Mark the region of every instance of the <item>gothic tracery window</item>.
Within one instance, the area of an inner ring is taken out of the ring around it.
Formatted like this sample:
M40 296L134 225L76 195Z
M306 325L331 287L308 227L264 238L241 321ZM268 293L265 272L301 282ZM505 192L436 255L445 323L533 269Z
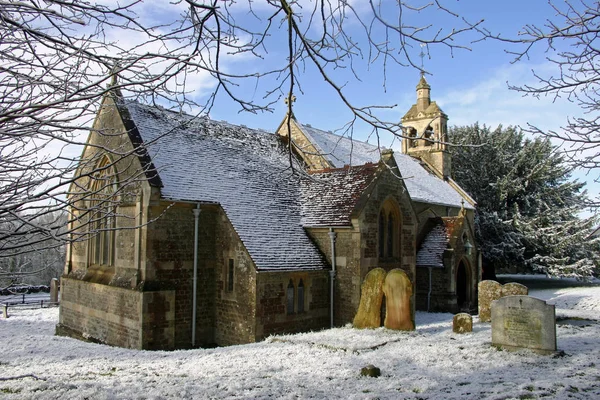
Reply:
M95 169L90 187L89 217L88 230L90 236L89 245L89 261L90 265L96 265L113 266L115 254L115 207L116 177L108 157L103 157Z

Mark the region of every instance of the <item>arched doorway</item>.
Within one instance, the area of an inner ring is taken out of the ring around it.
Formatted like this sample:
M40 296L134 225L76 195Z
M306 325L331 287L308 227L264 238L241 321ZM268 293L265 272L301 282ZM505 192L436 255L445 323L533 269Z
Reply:
M468 268L464 262L465 261L461 261L458 267L456 277L456 287L457 305L459 310L469 309L470 305L470 296L469 273Z

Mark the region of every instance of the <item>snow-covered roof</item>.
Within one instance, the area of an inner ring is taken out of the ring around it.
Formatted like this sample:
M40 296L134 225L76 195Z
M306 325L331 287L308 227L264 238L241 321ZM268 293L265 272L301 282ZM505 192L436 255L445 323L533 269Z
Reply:
M324 268L326 265L319 251L310 239L302 226L300 208L300 181L289 173L289 160L284 147L276 135L267 132L210 120L205 118L196 118L153 107L143 106L138 103L127 103L127 109L148 151L162 183L161 196L166 199L217 203L221 205L256 265L258 269Z
M400 172L411 198L415 201L431 204L435 204L454 207L462 207L464 203L464 208L471 209L475 209L468 202L464 202L464 197L447 182L435 175L425 164L414 158L406 154L395 152L394 157Z
M449 237L445 226L440 220L440 223L435 225L426 236L421 245L421 247L417 253L417 258L416 265L419 267L427 267L442 268L444 267L443 260L443 255L449 244Z
M302 223L306 226L338 226L351 225L351 214L361 196L375 177L378 168L378 164L366 164L362 166L348 167L339 169L322 171L311 174L314 179L306 179L302 181L301 189L302 199Z
M437 176L418 160L408 155L398 152L394 152L394 157L411 198L415 201L431 204L435 204L454 207L461 207L464 199L450 184ZM380 149L375 145L338 135L305 125L299 124L304 133L319 149L327 160L336 168L341 168L345 165L361 165L369 162L376 163L380 161ZM474 209L468 202L463 207L470 209Z
M321 155L336 168L341 168L347 165L354 166L369 163L378 163L381 156L379 148L368 143L363 142L343 136L338 135L315 128L309 125L298 124L307 137L317 148Z

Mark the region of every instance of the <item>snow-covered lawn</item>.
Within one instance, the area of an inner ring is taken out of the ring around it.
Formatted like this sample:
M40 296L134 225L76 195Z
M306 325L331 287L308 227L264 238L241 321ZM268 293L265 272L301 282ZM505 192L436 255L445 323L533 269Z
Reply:
M0 379L29 375L18 379L0 380L0 398L13 399L111 399L214 398L263 399L267 398L418 399L469 399L600 398L600 287L591 287L533 290L530 294L557 305L557 327L558 347L566 353L562 356L540 356L527 351L513 353L492 349L490 325L474 321L474 333L462 335L453 334L451 328L452 315L417 313L417 331L403 334L383 329L365 330L342 328L304 334L272 337L261 343L223 348L167 352L135 351L88 343L53 335L58 316L58 309L17 311L8 319L0 319ZM381 368L382 376L378 378L360 377L360 369L369 363ZM560 325L560 318L565 316L592 319L586 326Z

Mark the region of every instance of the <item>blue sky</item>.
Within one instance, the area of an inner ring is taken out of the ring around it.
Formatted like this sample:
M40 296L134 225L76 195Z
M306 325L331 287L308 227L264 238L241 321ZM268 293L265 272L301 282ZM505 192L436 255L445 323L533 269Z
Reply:
M456 42L471 49L450 51L442 46L431 46L423 64L428 73L427 78L432 88L432 97L450 117L449 125L464 125L478 122L495 128L498 124L524 126L530 123L543 129L558 129L565 124L568 116L578 115L579 108L564 99L523 97L520 93L508 89L508 84L519 85L536 82L531 70L547 75L555 75L557 71L547 60L544 46L533 47L531 58L512 63L514 56L506 52L518 50L518 46L492 40L472 43L476 35L466 34L457 38ZM330 76L339 84L346 84L348 96L359 104L398 104L395 108L382 114L387 120L398 121L415 101L415 88L420 73L411 67L388 66L384 91L381 65L377 64L369 70L359 70L362 83L343 73L333 71ZM462 17L473 23L483 19L482 27L514 39L526 24L543 25L547 19L560 21L546 0L506 1L451 0L441 2ZM304 93L296 93L295 115L302 122L327 130L338 130L352 117L334 92L325 85L321 77L308 67L299 78ZM231 112L238 110L223 98L221 102L210 114L214 118L274 131L287 111L282 101L277 105L273 113L254 114ZM460 20L434 10L405 16L405 22L421 26L431 22L432 29L458 27L462 25ZM285 53L284 41L273 40L269 56L273 59ZM374 141L369 136L370 130L364 127L355 132L358 139ZM588 190L597 195L598 191L592 184L592 178L578 172L577 177L589 181ZM419 47L413 47L411 54L418 61ZM384 146L391 146L391 137L381 139ZM251 83L248 89L258 96L257 88ZM361 2L353 1L360 9Z
M544 57L544 47L535 48L532 59L510 64L514 57L506 53L506 49L516 49L506 44L490 40L472 44L473 35L467 34L457 39L457 43L467 46L472 50L455 50L453 54L441 46L431 46L424 62L428 80L432 88L432 97L450 117L450 125L471 124L478 121L494 127L501 123L505 125L525 125L529 122L547 129L558 129L566 120L567 116L578 112L578 108L565 101L554 102L549 98L544 99L524 98L521 94L508 90L507 83L515 84L533 83L532 70L555 72ZM411 67L388 66L385 91L380 65L376 65L369 71L360 69L362 82L358 82L342 72L333 72L329 75L340 84L346 84L350 98L360 104L398 104L395 108L384 113L387 120L399 120L415 100L415 87L419 78L419 72ZM463 17L472 22L484 19L483 25L492 31L514 38L525 24L543 24L546 18L554 18L554 12L545 0L506 1L453 0L442 2ZM326 86L321 78L310 67L299 77L304 93L296 93L295 115L300 121L326 129L334 130L341 127L351 116L333 91ZM214 118L271 130L276 128L285 114L285 106L282 101L275 108L274 112L261 114L237 113L238 109L226 99L222 98L210 114ZM415 25L430 23L436 28L440 26L446 29L460 25L460 21L444 18L437 12L417 14ZM268 54L272 60L285 56L285 42L274 40ZM248 82L245 93L260 98L261 94L253 82ZM417 54L422 50L416 46L411 52L416 61L420 61Z
M531 70L547 75L556 74L556 70L546 59L545 47L540 46L533 49L530 58L513 64L514 55L507 54L506 50L519 50L516 46L492 40L472 43L478 36L468 33L456 37L456 44L471 48L451 51L441 45L430 46L424 65L432 91L432 97L450 117L449 125L465 125L477 122L493 127L499 124L525 126L530 123L544 130L558 129L567 122L567 117L579 114L579 108L563 99L524 97L519 93L508 89L508 83L518 85L536 83ZM455 18L431 8L420 12L404 12L404 24L419 26L431 25L430 32L464 26L461 18L473 23L483 20L481 26L495 33L514 38L525 24L543 25L547 19L561 21L546 0L508 0L498 1L476 0L439 0L442 4L460 16ZM380 113L380 117L389 121L398 121L415 101L415 87L419 78L419 72L413 68L387 64L384 89L382 63L377 62L370 66L356 57L359 81L346 70L329 70L328 74L337 84L342 85L349 99L359 105L398 105ZM313 66L307 63L297 72L302 92L296 91L295 116L302 122L327 130L338 130L353 117L333 90L326 85ZM238 106L222 94L211 112L211 118L273 131L285 117L286 107L282 100L275 104L273 112L255 114L240 112ZM231 72L244 73L284 66L287 53L285 35L277 30L278 18L267 42L267 50L260 59L247 56L229 58L224 66ZM246 79L234 90L241 96L261 101L265 93L276 81L268 79L259 83L252 79ZM233 9L235 18L243 25L258 26L264 24L248 14L247 2L241 1ZM161 3L146 3L147 13L142 18L150 18L182 11L182 4L167 8ZM197 76L191 82L197 99L204 99L215 87L205 76ZM367 48L361 38L359 24L348 24L348 32L364 52ZM354 134L357 139L373 141L367 126L359 126ZM369 13L365 0L349 0L362 16ZM267 13L272 10L265 1L253 1L256 14ZM394 18L395 1L383 1L390 19ZM418 64L421 48L416 44L409 52ZM381 145L397 147L390 137L382 137ZM411 5L426 5L430 0L410 0ZM588 190L596 195L599 190L588 183ZM310 0L302 0L306 10L310 10ZM592 182L592 178L579 173L578 177Z

